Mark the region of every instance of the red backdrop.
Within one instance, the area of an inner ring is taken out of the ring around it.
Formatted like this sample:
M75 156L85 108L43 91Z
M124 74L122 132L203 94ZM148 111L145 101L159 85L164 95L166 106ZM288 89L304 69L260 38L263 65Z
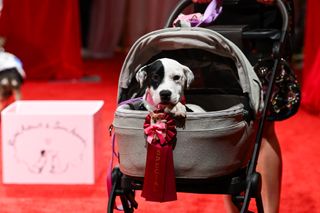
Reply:
M305 35L304 58L304 65L302 83L302 105L310 111L314 113L320 113L320 51L320 13L319 15L320 7L320 0L307 0L306 15L306 20L305 22L306 26Z
M0 35L6 37L7 40L5 46L6 51L13 53L21 59L24 65L28 79L72 79L81 77L83 73L82 68L80 33L79 13L78 0L4 0L4 6L0 20Z

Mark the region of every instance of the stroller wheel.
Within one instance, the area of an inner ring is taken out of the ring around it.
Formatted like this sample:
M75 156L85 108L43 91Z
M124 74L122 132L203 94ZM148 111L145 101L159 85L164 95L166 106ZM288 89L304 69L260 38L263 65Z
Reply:
M249 203L251 198L255 198L256 202L256 205L258 213L264 213L263 206L261 195L261 182L262 184L261 176L258 172L254 172L250 177L248 181L247 188L245 193L243 202L240 213L250 212L249 210L248 212Z
M115 167L112 172L112 188L109 199L108 203L108 207L107 211L108 213L112 213L115 209L119 210L123 210L126 213L130 213L134 212L134 209L138 207L138 203L135 200L135 192L134 190L129 188L128 185L130 183L126 183L125 179L123 175L118 167ZM121 204L119 207L116 203L116 197L119 196L121 201L122 206Z

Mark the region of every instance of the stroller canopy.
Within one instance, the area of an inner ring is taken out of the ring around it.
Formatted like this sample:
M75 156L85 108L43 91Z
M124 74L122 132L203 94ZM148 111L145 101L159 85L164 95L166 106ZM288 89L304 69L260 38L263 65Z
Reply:
M167 28L151 32L138 39L131 48L124 62L120 75L118 89L118 103L122 94L129 86L134 77L136 72L151 59L155 56L164 51L190 49L199 49L224 57L232 59L237 70L239 78L239 82L244 94L247 93L249 98L251 107L257 115L262 110L263 106L262 90L260 81L254 71L252 66L240 49L232 42L220 34L214 31L208 29L194 27L196 28Z

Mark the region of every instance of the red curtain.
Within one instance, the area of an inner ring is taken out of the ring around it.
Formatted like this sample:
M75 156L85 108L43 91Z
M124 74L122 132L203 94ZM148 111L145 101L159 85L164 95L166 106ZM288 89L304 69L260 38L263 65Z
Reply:
M319 15L320 7L320 0L308 0L306 10L306 22L305 34L304 57L304 66L302 80L302 105L310 111L314 113L320 113L320 36L320 13Z
M3 0L3 10L0 19L0 36L6 37L6 42L5 47L6 51L13 53L22 60L28 79L48 80L49 79L72 79L79 78L83 75L81 53L80 29L78 0Z

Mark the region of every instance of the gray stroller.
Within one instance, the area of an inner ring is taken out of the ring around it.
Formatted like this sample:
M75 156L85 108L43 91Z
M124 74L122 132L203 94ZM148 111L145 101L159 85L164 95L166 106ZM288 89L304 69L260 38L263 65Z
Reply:
M135 199L135 191L142 189L144 182L144 176L146 160L146 152L143 125L148 112L132 109L131 104L135 98L140 97L143 91L139 90L139 85L134 76L141 67L157 59L165 57L174 59L187 66L192 70L195 76L195 80L189 89L185 91L186 103L200 106L207 112L188 112L184 129L177 129L177 141L173 151L176 182L176 188L178 192L210 194L227 194L232 196L232 200L242 212L247 212L250 200L255 199L258 212L263 212L263 206L260 192L261 188L261 179L260 174L256 172L256 167L264 125L271 96L273 83L276 76L276 71L280 63L280 58L274 58L269 85L264 97L261 82L257 76L252 65L243 52L243 46L239 44L239 40L234 40L230 28L222 27L214 27L210 29L198 27L192 28L171 28L173 21L184 8L191 4L191 0L183 0L177 6L169 18L166 28L149 33L137 40L128 53L121 71L118 88L118 104L113 123L115 138L118 148L118 153L114 152L120 163L112 171L108 208L108 212L114 212L116 197L120 197L124 212L132 212L139 206ZM245 32L241 29L242 36L251 39L265 39L284 43L288 26L288 12L283 2L279 0L277 6L283 18L281 29L250 31ZM225 0L225 4L233 4L237 1ZM280 52L282 47L278 45L274 51Z

